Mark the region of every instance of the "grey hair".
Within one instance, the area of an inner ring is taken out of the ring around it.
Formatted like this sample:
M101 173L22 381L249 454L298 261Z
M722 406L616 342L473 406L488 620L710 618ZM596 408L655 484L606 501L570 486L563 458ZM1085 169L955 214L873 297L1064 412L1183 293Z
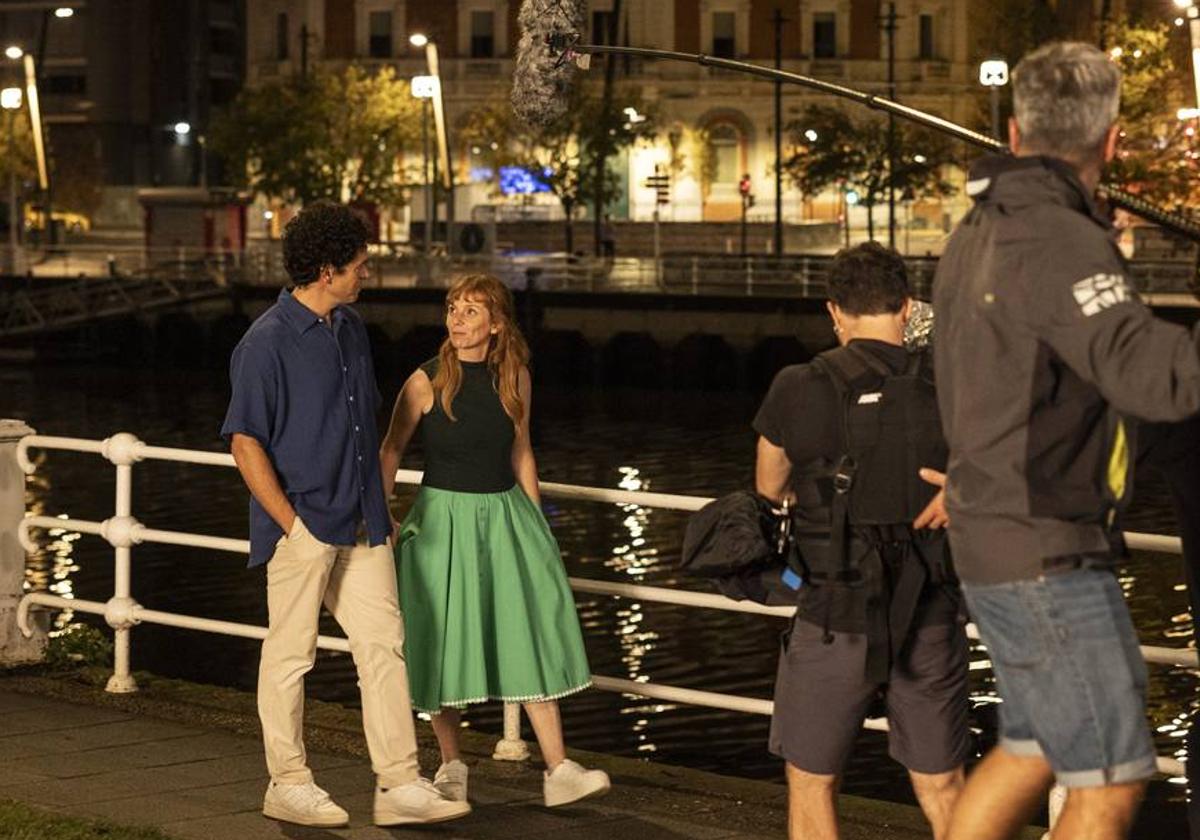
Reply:
M1114 61L1093 45L1081 42L1054 42L1043 46L1025 56L1013 71L1014 113L1023 146L1030 150L1079 163L1094 154L1118 116L1122 73Z

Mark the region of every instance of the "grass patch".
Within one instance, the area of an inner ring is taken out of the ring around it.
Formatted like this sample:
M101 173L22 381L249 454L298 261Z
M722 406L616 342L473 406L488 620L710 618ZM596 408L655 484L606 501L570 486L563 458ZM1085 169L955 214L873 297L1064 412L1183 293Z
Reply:
M169 836L154 828L121 826L105 821L60 816L36 809L15 801L0 799L0 840L170 840Z

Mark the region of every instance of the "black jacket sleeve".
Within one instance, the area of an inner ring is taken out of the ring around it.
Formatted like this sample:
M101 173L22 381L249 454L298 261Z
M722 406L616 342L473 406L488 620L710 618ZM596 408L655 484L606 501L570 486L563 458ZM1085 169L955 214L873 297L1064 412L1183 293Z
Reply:
M1026 275L1033 278L1027 287L1029 298L1028 317L1040 340L1050 347L1078 376L1095 385L1105 399L1121 413L1151 421L1178 420L1200 412L1200 323L1190 331L1155 317L1139 299L1117 251L1100 230L1072 230L1053 249L1037 249L1047 263Z

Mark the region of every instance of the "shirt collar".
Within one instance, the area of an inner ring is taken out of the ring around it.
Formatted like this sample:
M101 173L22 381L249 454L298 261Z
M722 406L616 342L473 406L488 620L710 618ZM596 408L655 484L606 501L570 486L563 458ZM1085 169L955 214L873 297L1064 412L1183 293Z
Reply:
M295 299L290 289L282 289L279 294L277 301L282 316L298 333L303 334L311 328L321 324L321 319L304 305ZM339 307L335 307L331 313L331 324L336 326L344 316Z

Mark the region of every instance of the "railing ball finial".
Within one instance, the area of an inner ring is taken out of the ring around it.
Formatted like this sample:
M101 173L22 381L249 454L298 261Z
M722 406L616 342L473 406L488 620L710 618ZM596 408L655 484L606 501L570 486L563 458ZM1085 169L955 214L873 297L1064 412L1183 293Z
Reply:
M119 433L104 440L102 447L102 455L115 465L131 465L142 460L142 451L145 446L144 442L131 433Z
M142 542L140 532L144 529L144 525L133 516L112 517L105 520L101 523L100 534L105 539L115 548L128 548Z

